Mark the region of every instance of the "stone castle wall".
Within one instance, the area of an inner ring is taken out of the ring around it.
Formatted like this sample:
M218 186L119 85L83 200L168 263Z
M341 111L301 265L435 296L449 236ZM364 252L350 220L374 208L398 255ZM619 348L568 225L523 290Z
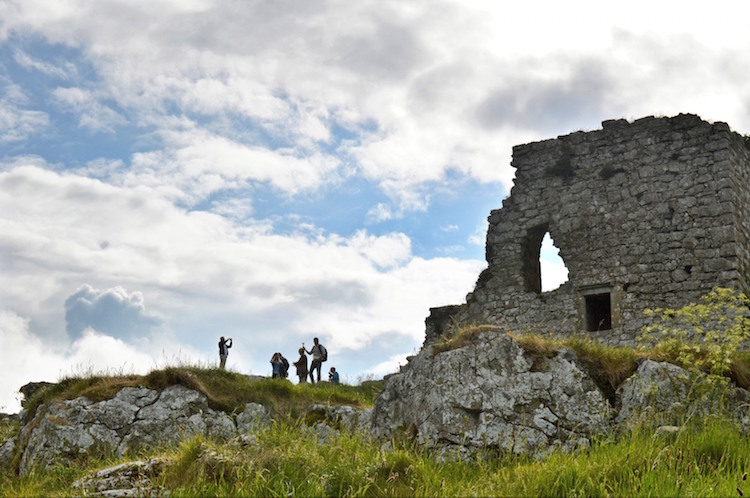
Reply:
M644 308L681 307L717 286L745 288L750 280L750 152L747 140L730 130L726 123L709 123L692 114L667 118L646 117L630 123L625 120L604 121L602 130L574 133L556 138L514 147L512 165L516 170L514 186L500 209L490 212L486 251L488 265L456 317L459 321L496 324L507 330L563 334L586 331L611 343L630 343L645 322ZM542 293L539 260L541 240L548 231L569 271L568 282L556 290Z

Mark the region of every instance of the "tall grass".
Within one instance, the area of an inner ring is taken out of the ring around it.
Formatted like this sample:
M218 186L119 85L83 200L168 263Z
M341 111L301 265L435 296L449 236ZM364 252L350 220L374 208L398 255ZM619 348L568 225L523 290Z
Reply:
M743 477L750 466L750 443L734 425L718 420L704 419L674 435L656 437L645 427L615 438L595 441L589 449L573 454L555 453L539 461L515 457L488 458L471 461L444 461L426 450L408 446L387 450L360 434L343 433L321 443L312 431L279 423L258 435L258 445L244 448L217 446L205 440L194 440L184 446L176 463L167 472L164 482L175 496L194 496L206 494L225 496L333 495L344 496L674 496L737 496L737 489L748 491Z
M343 432L322 440L314 430L297 424L277 423L256 434L257 444L218 443L199 437L160 455L170 462L161 476L153 484L169 491L171 496L561 496L737 496L750 490L745 480L750 464L750 442L732 423L706 417L683 427L679 433L656 437L647 426L638 427L625 434L608 436L593 442L589 448L573 453L553 453L543 460L506 456L488 457L467 461L446 461L430 451L412 446L384 446L360 433ZM70 466L22 478L0 477L0 496L75 495L78 491L70 488L71 483L93 469L82 466ZM100 466L112 462L97 462Z

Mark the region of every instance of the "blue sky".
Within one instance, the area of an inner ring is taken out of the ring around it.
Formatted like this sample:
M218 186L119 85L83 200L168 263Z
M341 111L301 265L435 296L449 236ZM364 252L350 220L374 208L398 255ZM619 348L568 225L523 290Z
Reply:
M214 364L220 334L236 339L227 366L245 373L268 374L270 355L279 350L292 360L299 345L319 335L345 382L390 373L421 346L429 307L462 303L483 267L486 218L511 191L514 171L510 164L513 145L599 127L602 120L692 112L745 134L750 131L750 5L741 1L675 7L638 1L620 5L592 2L366 1L69 0L0 0L0 300L0 410L18 410L17 390L23 383L90 371L134 372L180 362ZM546 288L553 288L566 278L554 248L545 243L541 262Z

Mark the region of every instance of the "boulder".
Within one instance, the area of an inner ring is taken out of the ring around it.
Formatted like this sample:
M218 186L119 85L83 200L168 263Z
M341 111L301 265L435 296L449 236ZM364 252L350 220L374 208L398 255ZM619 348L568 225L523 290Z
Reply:
M266 407L258 403L246 403L243 411L237 415L235 419L237 430L240 434L248 434L268 426L271 422L271 413Z
M735 420L744 431L750 430L750 417L747 413L747 407L750 403L750 391L733 386L726 378L710 376L698 371L689 371L669 363L643 360L633 375L624 382L617 390L617 398L620 408L615 420L618 426L631 427L638 423L646 422L657 425L679 425L693 415L721 415Z
M229 414L209 408L205 395L180 385L173 385L159 392L143 387L122 389L112 399L96 402L84 397L43 405L38 408L32 419L21 427L20 440L24 442L19 470L23 476L34 466L45 468L56 463L64 464L86 455L112 455L121 457L130 452L143 448L166 444L174 444L199 434L217 438L229 439L237 435L237 427ZM251 417L259 412L258 408L241 417L242 432L256 426Z
M332 405L313 404L306 411L305 419L314 422L321 422L326 424L337 430L344 429L350 431L355 431L359 430L365 432L369 430L371 414L371 409L364 409L343 405L340 406Z
M390 438L398 435L413 437L422 445L472 454L481 449L492 449L507 452L541 454L554 447L569 448L587 444L591 435L603 432L609 428L611 407L606 397L571 350L561 349L547 355L528 353L514 340L504 334L489 331L480 334L472 344L457 349L433 354L433 347L423 348L402 372L389 378L377 399L371 416L371 431L375 437Z
M114 497L126 497L135 496L139 497L156 496L167 496L163 490L154 486L153 481L160 476L166 463L165 459L156 458L145 461L136 461L123 463L115 466L106 468L73 483L73 487L86 495Z

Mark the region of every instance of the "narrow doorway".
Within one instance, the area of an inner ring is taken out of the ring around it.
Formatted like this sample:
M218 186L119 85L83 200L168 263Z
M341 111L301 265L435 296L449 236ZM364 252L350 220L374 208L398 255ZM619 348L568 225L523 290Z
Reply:
M612 316L611 297L610 293L600 293L585 296L586 316L586 327L588 332L604 330L610 330L612 327Z

